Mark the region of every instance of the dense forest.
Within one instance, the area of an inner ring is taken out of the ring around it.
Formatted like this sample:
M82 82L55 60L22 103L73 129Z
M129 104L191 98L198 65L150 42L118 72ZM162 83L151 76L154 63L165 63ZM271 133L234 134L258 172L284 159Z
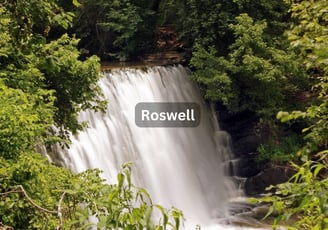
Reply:
M99 218L98 227L109 229L179 229L183 216L181 211L173 208L168 210L159 205L153 205L147 191L132 184L130 164L124 164L118 176L118 184L108 185L100 176L100 170L91 170L77 174L51 163L38 153L43 146L50 151L53 144L70 145L69 133L78 133L87 125L78 121L77 116L80 111L88 109L103 111L107 102L102 99L102 93L96 82L100 79L100 61L129 61L144 60L146 55L173 50L183 57L184 63L193 70L192 78L199 86L205 99L223 105L231 113L250 112L259 118L259 126L270 128L270 139L258 148L257 159L259 163L269 161L275 164L284 164L294 168L296 174L287 182L270 188L270 195L255 201L271 203L268 215L273 213L277 216L273 228L281 221L292 219L290 229L328 229L328 165L328 2L324 0L311 1L301 0L260 0L256 1L240 0L205 0L201 1L191 0L74 0L70 1L56 0L0 0L0 224L0 229L5 226L17 229L80 229L88 226L88 217L93 215ZM172 45L159 43L159 37L162 30L170 31ZM152 219L152 209L158 209L162 214L161 220L157 222Z

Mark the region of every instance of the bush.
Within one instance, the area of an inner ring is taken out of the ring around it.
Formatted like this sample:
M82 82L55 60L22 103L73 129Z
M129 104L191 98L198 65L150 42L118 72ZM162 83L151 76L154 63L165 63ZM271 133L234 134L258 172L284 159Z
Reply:
M21 154L17 161L9 160L0 157L0 210L0 222L16 229L85 229L95 224L98 229L165 229L169 226L173 229L179 229L181 221L183 217L180 210L173 208L168 210L159 205L153 204L149 195L145 189L137 187L131 183L131 165L127 164L123 165L122 170L117 176L118 184L107 184L100 176L101 171L96 169L83 172L75 175L67 169L55 166L49 163L46 159L35 153ZM161 214L161 219L156 223L153 214L154 209L158 209ZM89 216L94 216L98 219L98 223L93 223L89 221Z
M293 135L282 138L280 141L276 141L274 142L272 141L266 144L261 144L257 149L258 156L257 154L256 160L259 162L267 161L271 161L276 163L280 163L287 162L292 160L296 158L296 153L301 147L303 143L303 142L302 138L298 135L295 134Z

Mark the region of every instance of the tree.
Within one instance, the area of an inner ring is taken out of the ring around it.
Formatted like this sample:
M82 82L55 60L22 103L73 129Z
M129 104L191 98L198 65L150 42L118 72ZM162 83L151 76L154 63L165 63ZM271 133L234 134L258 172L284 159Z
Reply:
M276 191L273 195L264 198L259 201L272 202L268 215L275 211L279 214L275 222L275 228L281 220L288 220L292 217L295 217L295 221L290 229L328 229L328 183L327 174L328 170L327 166L328 152L327 146L328 142L328 83L328 70L327 66L328 60L328 37L327 30L328 20L327 16L328 2L323 0L311 2L307 1L288 1L291 5L291 13L295 20L293 25L289 32L289 38L294 46L299 50L299 55L303 58L303 62L307 68L308 76L313 85L313 92L316 97L304 111L282 112L278 113L277 118L284 122L304 120L308 122L309 126L303 130L305 142L304 147L299 150L298 155L301 160L293 165L297 172L288 182L274 187Z
M165 0L160 2L159 14L160 18L159 23L165 25L173 25L177 31L180 38L183 42L186 49L190 52L192 51L192 47L197 43L206 48L213 45L220 54L224 54L229 43L228 41L231 37L231 33L227 29L228 24L232 23L234 17L237 13L237 8L234 2L228 1L219 1L221 2L210 0L203 1L189 0L180 0L176 1L170 0Z
M241 111L248 110L253 111L263 117L269 117L288 105L286 97L295 93L301 88L304 81L304 74L295 54L285 45L280 43L274 44L271 40L267 40L267 23L264 21L255 21L246 14L242 14L236 18L236 23L229 26L234 33L235 41L229 48L228 58L218 57L217 51L213 47L209 51L197 45L191 60L191 65L197 68L192 78L204 86L204 95L210 99L223 102L231 111Z
M42 72L38 69L30 61L30 55L24 56L17 46L15 45L10 26L12 21L3 7L0 7L0 41L1 45L0 52L0 102L1 106L0 117L0 156L9 159L16 159L20 154L26 150L30 151L35 149L39 145L45 144L46 142L59 139L49 134L49 129L54 123L53 117L56 110L54 106L55 97L54 96L54 91L38 86L42 85L43 76Z
M66 33L62 37L48 43L33 45L32 49L34 50L34 63L44 76L44 83L46 88L54 91L54 95L56 98L54 105L58 108L55 113L55 121L58 127L62 126L73 132L77 132L83 128L83 125L77 119L78 112L82 110L91 109L96 111L104 109L106 103L102 98L102 93L97 83L101 75L98 57L93 56L84 61L79 61L79 56L80 54L76 47L77 47L79 40L69 37ZM38 57L44 57L42 59Z
M98 58L94 56L84 61L79 60L80 54L77 48L78 40L74 38L70 38L65 34L56 39L49 39L48 34L51 28L61 26L65 28L71 23L72 17L71 13L66 14L61 9L54 1L18 1L7 1L1 5L0 17L1 19L1 34L3 45L1 51L1 63L0 67L1 73L0 78L6 86L15 89L19 89L28 94L34 94L41 90L51 91L51 95L55 97L54 103L55 107L54 120L57 126L61 128L63 136L67 136L64 131L66 129L75 132L83 127L77 120L77 113L82 109L94 109L96 110L104 108L105 103L101 98L101 93L97 82L100 76L99 72L100 68ZM44 97L45 102L54 100Z
M107 0L103 1L99 1L81 0L81 5L76 11L76 16L72 33L76 33L81 40L80 46L94 54L96 54L104 60L120 60L122 61L132 59L145 53L153 50L155 46L155 13L153 9L154 2L149 0L140 1L128 0L121 1L117 0L111 1Z
M213 46L219 56L226 56L229 52L228 48L234 41L234 37L229 25L235 23L235 18L241 14L248 14L255 21L262 20L266 20L270 29L266 31L267 36L272 37L271 41L279 39L279 37L288 26L288 21L289 17L287 12L288 6L281 0L270 0L250 1L240 0L230 1L223 0L219 1L211 0L200 1L192 0L162 0L160 3L159 12L160 18L159 23L165 25L173 25L177 31L185 46L188 52L192 53L192 49L196 43L206 49Z
M164 229L169 225L174 229L179 229L182 212L174 208L167 210L161 206L152 204L150 197L144 189L135 186L131 183L130 164L125 164L118 176L118 183L109 185L100 176L100 170L91 170L75 175L67 169L53 165L44 157L40 153L36 153L36 149L44 146L48 143L62 141L51 129L54 124L61 128L65 135L67 130L76 131L84 127L77 121L77 112L83 109L102 109L105 103L100 99L101 93L96 83L100 76L98 58L94 57L81 61L77 46L78 40L65 34L55 38L48 38L49 30L58 23L65 28L70 21L68 17L54 1L25 1L17 0L0 2L0 170L0 223L18 229L78 229L85 228L93 224L99 228L114 229ZM153 209L158 209L162 214L162 221L155 223L152 215ZM97 224L88 222L90 215L96 216L99 220Z
M289 27L290 23L287 4L280 0L270 1L266 0L254 1L207 1L181 0L177 1L165 0L160 2L161 23L165 25L174 25L187 50L191 54L190 65L194 71L193 79L199 83L206 98L223 103L233 112L249 110L266 119L270 119L280 110L287 107L292 103L288 100L304 89L308 87L303 68L284 34L285 29Z
M66 169L52 165L38 154L32 153L26 153L20 155L17 161L8 161L0 156L0 162L2 166L0 169L0 222L16 229L84 229L92 226L96 226L100 229L171 229L178 230L183 219L181 211L174 208L168 210L157 204L153 204L148 193L145 189L137 187L131 183L131 173L130 164L123 165L122 170L117 176L118 180L117 184L107 184L100 176L100 170L89 170L76 175ZM156 222L153 215L155 209L159 210L162 215L162 220ZM94 223L89 220L90 216L94 216L98 218L98 222Z
M48 131L53 123L53 117L54 109L53 104L54 98L51 91L47 91L41 89L34 94L25 93L19 89L13 89L9 88L0 81L0 102L1 106L0 117L0 156L9 159L15 159L24 151L32 151L39 145L41 145L53 138L49 135Z

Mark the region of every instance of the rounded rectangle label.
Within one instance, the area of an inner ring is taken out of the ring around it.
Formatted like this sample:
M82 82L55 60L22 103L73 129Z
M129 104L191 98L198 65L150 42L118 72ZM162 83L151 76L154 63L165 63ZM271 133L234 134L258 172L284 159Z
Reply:
M138 103L135 107L135 122L137 126L142 127L196 127L200 124L201 112L200 105L196 103L180 102L176 103L170 102L147 102L143 103Z

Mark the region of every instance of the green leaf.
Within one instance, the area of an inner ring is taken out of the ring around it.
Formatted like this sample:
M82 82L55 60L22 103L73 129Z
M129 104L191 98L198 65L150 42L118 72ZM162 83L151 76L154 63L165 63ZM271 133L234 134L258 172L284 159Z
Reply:
M78 0L72 0L72 4L76 7L80 7L81 6L81 2L80 4Z
M117 177L118 181L118 187L121 189L124 183L125 177L125 175L121 173L118 173Z
M268 211L264 217L261 219L264 220L272 214L275 209L275 207L274 206L270 206L269 210Z
M314 168L313 176L316 177L317 177L318 173L324 168L325 168L325 166L321 164L317 164L319 163L316 164L311 167L313 171Z

